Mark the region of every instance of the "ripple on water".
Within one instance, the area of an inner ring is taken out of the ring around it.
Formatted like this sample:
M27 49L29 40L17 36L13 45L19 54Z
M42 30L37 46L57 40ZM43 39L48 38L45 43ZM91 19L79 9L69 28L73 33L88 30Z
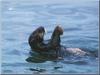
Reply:
M59 8L55 7L57 8L52 8L49 10L47 11L50 13L56 15L72 15L76 14L77 10L78 9L72 8L68 8L62 7L64 8L60 7Z
M14 49L11 51L7 52L7 54L16 55L21 55L20 51L19 51L15 49Z
M63 62L61 63L68 64L81 65L89 65L89 62L87 62L91 60L91 58L89 57L84 56L80 57L76 56L77 57L71 56L69 57L67 57L63 60L65 61L61 61Z
M13 42L18 40L14 38L13 38L6 38L6 40Z
M80 28L65 28L64 30L65 32L70 31L70 32L73 31L71 32L75 31L79 31L83 29Z
M1 71L3 72L1 73L12 73L14 71L7 69L9 70L6 69Z

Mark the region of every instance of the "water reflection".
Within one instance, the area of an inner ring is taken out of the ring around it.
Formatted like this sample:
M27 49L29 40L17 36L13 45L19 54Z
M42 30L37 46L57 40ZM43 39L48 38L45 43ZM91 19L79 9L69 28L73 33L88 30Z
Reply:
M54 57L56 56L52 56L45 54L46 55L42 54L41 54L34 52L30 51L30 56L25 60L28 62L38 63L42 63L48 61L56 61L58 60Z

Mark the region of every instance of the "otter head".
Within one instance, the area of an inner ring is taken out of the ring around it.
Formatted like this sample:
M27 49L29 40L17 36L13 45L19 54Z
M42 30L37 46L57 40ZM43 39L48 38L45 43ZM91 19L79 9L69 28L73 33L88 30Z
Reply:
M44 38L45 31L44 27L41 26L34 31L33 32L30 36L29 39L29 44L32 44L36 42L34 41L38 42L42 42L43 40L43 36Z
M63 35L63 30L60 26L56 26L56 28L54 30L52 37L57 36Z
M39 29L38 27L34 33L37 34L42 38L44 36L45 32L45 31L44 27L40 26Z
M32 34L32 35L37 36L40 38L43 38L45 33L45 31L44 27L41 26L37 28Z
M62 27L58 26L57 25L54 31L54 34L57 35L63 35L63 31Z

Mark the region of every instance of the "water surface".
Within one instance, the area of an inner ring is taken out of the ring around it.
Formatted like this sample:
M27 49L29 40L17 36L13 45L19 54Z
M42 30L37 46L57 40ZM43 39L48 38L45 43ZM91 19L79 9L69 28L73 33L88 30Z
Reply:
M21 1L13 0L2 0L2 10L1 15L2 13L2 73L6 73L13 74L11 73L21 74L19 73L28 74L26 73L31 74L38 71L34 71L32 70L37 68L40 69L44 69L44 71L39 73L98 73L98 59L95 57L91 57L75 58L71 58L73 57L67 58L67 57L62 61L54 62L56 61L46 61L40 60L41 58L37 56L34 56L37 62L44 61L40 63L32 62L27 62L26 59L30 56L29 51L30 53L30 48L28 44L28 38L32 31L36 29L36 28L40 26L44 26L46 28L47 32L47 33L45 36L45 40L49 39L53 31L54 27L58 24L59 24L63 27L64 31L64 35L61 38L62 44L67 47L74 47L83 48L87 50L96 51L98 50L98 38L99 28L98 30L99 22L99 7L98 0L80 0L82 1L77 0L73 2L72 0L70 1L61 0L61 2L56 0L52 1L53 0L48 1L44 0L43 1L37 0L19 0ZM60 68L55 68L55 67L59 67Z

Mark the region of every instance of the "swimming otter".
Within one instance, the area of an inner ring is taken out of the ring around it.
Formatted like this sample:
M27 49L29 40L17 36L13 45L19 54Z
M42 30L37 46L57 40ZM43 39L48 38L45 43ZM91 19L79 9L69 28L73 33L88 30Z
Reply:
M31 48L33 50L37 52L40 52L41 49L43 51L46 50L47 47L43 42L44 39L43 39L45 32L45 31L44 27L41 26L34 31L32 33L29 37L28 41Z
M61 44L61 40L60 36L63 35L63 28L59 26L55 26L57 27L55 28L51 38L51 40L49 44L52 46L50 47L54 47L53 48L56 52L57 57L58 56L61 56L61 58L64 54L65 56L68 55L74 55L83 56L87 54L87 53L79 48L69 48L65 47L62 45Z

